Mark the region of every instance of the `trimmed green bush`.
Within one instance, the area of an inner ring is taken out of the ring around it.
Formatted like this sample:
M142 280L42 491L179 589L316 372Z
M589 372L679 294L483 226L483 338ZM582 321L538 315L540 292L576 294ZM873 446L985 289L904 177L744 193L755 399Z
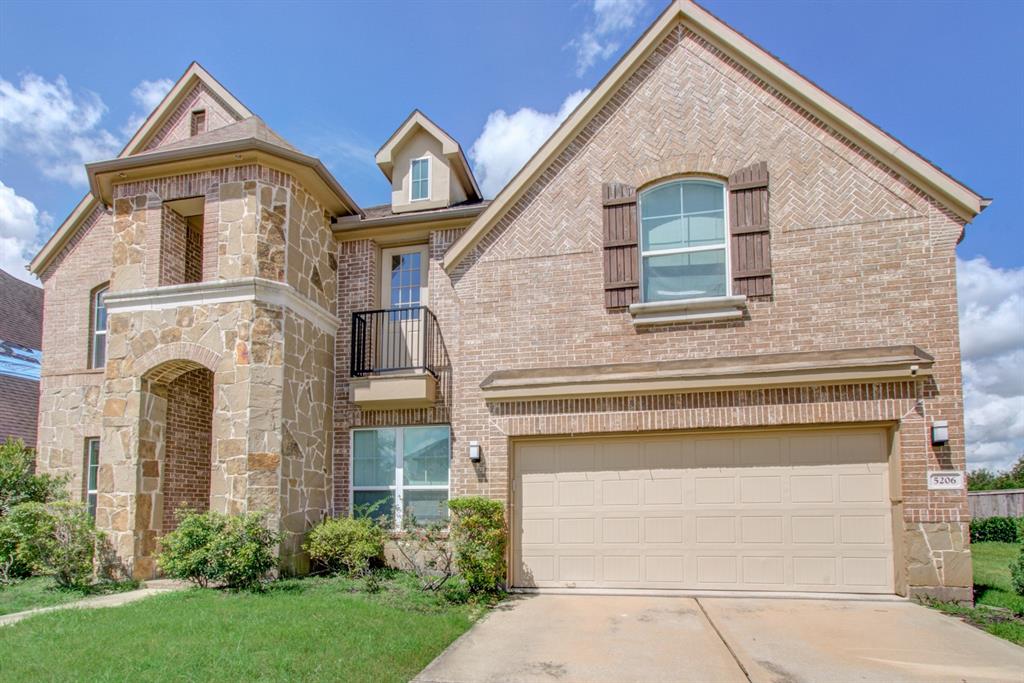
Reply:
M5 516L14 506L27 502L47 503L66 497L66 478L34 473L34 453L20 440L15 440L8 437L0 446L0 516Z
M970 524L970 534L972 542L985 542L990 541L1012 543L1024 540L1021 535L1021 529L1024 519L1011 517L989 517L982 519L973 519Z
M491 593L499 591L504 584L506 575L505 555L508 536L504 513L504 505L499 501L481 497L469 496L449 500L449 508L452 512L450 539L454 546L456 565L470 593Z
M358 576L365 575L373 563L383 559L386 532L381 526L368 517L342 517L326 519L311 531L303 547L313 561L332 574L343 572Z
M193 582L204 587L212 583L218 583L230 588L259 589L276 563L275 550L281 535L266 528L265 515L258 513L230 516L215 512L184 512L180 517L178 528L162 537L158 565L168 576Z
M1019 595L1024 596L1024 544L1022 544L1016 560L1009 565L1012 586L1015 592Z

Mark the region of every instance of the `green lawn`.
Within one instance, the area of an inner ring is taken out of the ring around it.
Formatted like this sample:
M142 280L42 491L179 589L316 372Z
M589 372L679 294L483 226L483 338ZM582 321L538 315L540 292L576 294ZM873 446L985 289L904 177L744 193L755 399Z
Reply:
M966 621L993 634L1024 646L1024 598L1013 591L1010 581L1009 565L1020 551L1020 543L979 542L971 544L976 607L966 608L950 603L932 603L941 611L961 617Z
M129 680L194 681L214 680L279 681L319 680L332 681L408 681L458 636L468 629L483 610L479 607L449 604L439 597L422 593L405 574L382 581L382 592L371 594L355 591L361 584L345 579L313 579L280 581L262 595L195 589L162 595L118 608L62 611L40 615L0 630L0 681L48 680L124 681Z
M34 577L6 586L0 586L0 615L4 615L35 608L60 604L77 600L87 597L85 593L78 591L59 589L50 577Z

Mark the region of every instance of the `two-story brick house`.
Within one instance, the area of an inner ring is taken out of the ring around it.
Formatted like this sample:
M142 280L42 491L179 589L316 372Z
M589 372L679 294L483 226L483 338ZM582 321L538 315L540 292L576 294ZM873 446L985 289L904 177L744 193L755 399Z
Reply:
M321 517L374 505L395 523L441 515L448 496L481 493L507 502L510 522L510 584L526 588L676 589L927 594L971 599L966 491L929 489L928 472L965 469L954 247L985 201L696 5L680 0L667 9L493 201L484 201L460 145L421 112L413 112L375 156L393 191L388 206L359 208L320 162L292 148L196 64L189 69L117 159L87 165L92 191L31 264L45 283L46 304L39 440L41 469L67 473L136 575L153 575L153 553L180 505L229 511L264 509L285 534L283 566L302 570L301 537Z

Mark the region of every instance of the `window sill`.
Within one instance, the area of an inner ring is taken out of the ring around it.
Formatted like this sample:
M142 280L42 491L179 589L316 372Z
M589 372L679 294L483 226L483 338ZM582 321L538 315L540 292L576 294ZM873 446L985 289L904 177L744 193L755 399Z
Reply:
M689 322L739 319L743 317L747 307L747 298L743 295L738 296L710 297L671 301L631 304L628 308L635 326L653 325L680 322Z

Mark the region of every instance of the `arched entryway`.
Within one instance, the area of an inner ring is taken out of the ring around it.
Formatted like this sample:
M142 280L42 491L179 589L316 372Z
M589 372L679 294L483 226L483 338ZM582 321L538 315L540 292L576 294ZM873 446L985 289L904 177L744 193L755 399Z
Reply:
M142 462L144 477L156 471L158 482L154 499L153 521L159 536L177 528L179 511L184 508L201 512L210 509L212 458L212 427L214 392L213 372L193 361L178 360L164 363L146 373L143 379L144 424L140 430L140 454L151 454L153 463Z

